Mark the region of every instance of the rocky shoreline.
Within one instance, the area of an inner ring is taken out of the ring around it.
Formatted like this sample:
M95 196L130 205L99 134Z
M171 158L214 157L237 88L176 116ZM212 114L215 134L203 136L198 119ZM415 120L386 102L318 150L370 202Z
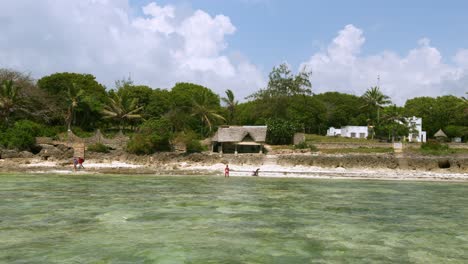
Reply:
M432 156L393 154L333 154L307 153L289 153L268 155L258 154L244 154L236 155L232 154L200 153L191 154L177 153L161 153L143 156L132 155L122 151L114 151L110 153L100 153L88 152L85 164L85 170L76 173L124 174L179 175L222 175L225 164L229 164L232 170L232 176L251 176L251 172L258 168L260 169L260 177L287 177L326 178L408 180L441 180L468 181L468 155ZM8 156L3 151L0 160L0 172L5 173L15 172L32 173L74 173L70 153L66 148L62 150L42 151L36 154L28 153L16 153L16 157Z

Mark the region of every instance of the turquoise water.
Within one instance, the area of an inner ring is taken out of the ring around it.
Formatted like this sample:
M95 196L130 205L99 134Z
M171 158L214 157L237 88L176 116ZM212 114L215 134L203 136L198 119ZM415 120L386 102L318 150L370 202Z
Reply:
M0 175L0 263L468 263L468 183L375 181L364 181L252 178L195 177L115 176Z

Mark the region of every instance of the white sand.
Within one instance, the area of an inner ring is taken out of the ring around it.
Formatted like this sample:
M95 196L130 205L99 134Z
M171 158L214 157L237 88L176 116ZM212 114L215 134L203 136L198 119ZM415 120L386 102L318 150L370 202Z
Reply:
M277 165L270 165L252 166L246 165L242 166L230 165L230 176L251 176L256 169L259 168L259 177L277 177L300 178L327 178L350 179L377 179L400 180L457 180L464 181L468 180L468 174L464 173L457 173L441 171L428 171L380 169L346 169L341 167L335 168L325 168L309 166L294 166L288 167ZM207 166L202 165L182 166L179 168L182 170L197 170L215 172L219 172L220 175L224 174L225 164L220 163Z
M143 165L139 165L122 162L114 161L107 163L97 163L85 162L84 164L85 168L140 168L145 166Z
M137 168L144 167L144 165L139 165L122 162L115 161L109 162L92 162L92 159L91 161L83 163L84 168ZM41 167L50 168L60 166L62 166L56 162L52 161L47 161L33 160L31 163L27 164L21 164L18 166L23 167ZM70 163L69 167L73 170L73 164Z
M259 177L312 178L355 179L371 179L394 180L439 180L462 181L468 181L468 173L456 173L449 171L440 170L436 171L426 171L390 169L365 169L361 168L357 169L333 168L325 168L309 166L282 166L274 164L267 164L258 166L250 165L241 165L230 164L230 176L239 177L251 176L256 169L259 168ZM20 167L35 168L30 173L55 173L60 174L81 173L97 173L99 172L86 171L86 168L92 169L111 168L128 168L132 169L145 168L149 166L116 161L102 162L94 162L92 159L84 163L85 170L79 170L74 173L72 163L68 166L64 166L52 161L33 160L30 164L21 164ZM179 163L168 163L154 169L165 169L178 168L175 170L188 172L192 171L214 173L218 175L224 175L225 164L220 163L212 165L204 165L193 163L181 162ZM57 168L50 170L55 167L63 167L63 169ZM39 169L44 167L44 170Z
M56 167L57 165L57 163L52 161L33 161L32 163L26 164L21 164L18 166L23 167Z

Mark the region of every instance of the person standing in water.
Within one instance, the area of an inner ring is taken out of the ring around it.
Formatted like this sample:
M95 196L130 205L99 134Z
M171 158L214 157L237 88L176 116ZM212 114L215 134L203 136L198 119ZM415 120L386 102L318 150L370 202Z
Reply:
M226 177L224 178L229 177L229 172L230 170L227 164L224 171L224 176Z

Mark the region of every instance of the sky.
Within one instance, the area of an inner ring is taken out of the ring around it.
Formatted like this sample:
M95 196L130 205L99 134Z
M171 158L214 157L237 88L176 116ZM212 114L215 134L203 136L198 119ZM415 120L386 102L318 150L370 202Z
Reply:
M30 73L35 79L57 72L91 73L108 88L113 88L115 81L130 76L135 84L142 84L157 88L170 88L177 82L192 82L207 86L222 96L227 89L232 89L239 101L267 85L269 72L281 63L287 63L295 73L304 68L312 72L312 92L317 93L336 91L360 96L369 88L376 85L398 105L402 105L408 99L421 96L464 95L468 89L468 1L456 0L447 1L413 0L374 1L255 0L59 0L0 0L0 67Z

